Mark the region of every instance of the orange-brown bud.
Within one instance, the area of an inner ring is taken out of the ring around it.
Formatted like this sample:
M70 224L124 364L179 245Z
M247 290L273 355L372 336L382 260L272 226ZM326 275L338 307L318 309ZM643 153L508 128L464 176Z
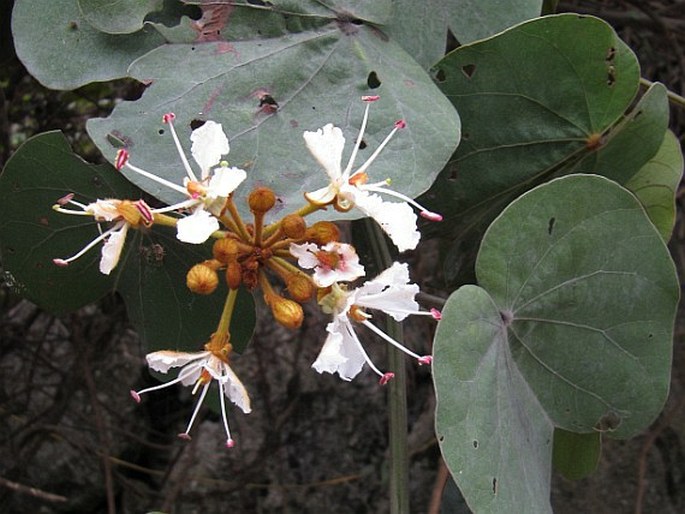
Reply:
M203 263L194 265L188 272L186 278L187 286L193 293L207 295L213 293L216 289L218 285L218 276L215 270Z
M306 223L303 217L295 214L288 214L282 220L281 225L283 232L288 238L297 239L304 237L307 229Z
M287 328L296 329L300 327L304 318L303 310L300 304L292 300L287 299L277 295L272 295L269 301L272 313L276 321Z
M217 239L213 246L213 254L214 258L223 263L226 264L231 261L235 260L238 253L238 246L235 240L230 238Z
M313 296L316 290L314 285L309 277L298 274L291 274L286 281L286 285L290 296L297 302L301 303L309 301Z
M274 192L270 189L265 187L258 187L251 192L248 198L248 203L250 208L253 213L264 213L270 210L274 206L276 199Z
M227 284L230 289L237 289L240 285L242 281L242 273L241 266L236 259L227 264L226 273L226 280Z
M325 221L318 221L307 230L307 238L312 241L320 245L324 245L333 241L339 241L340 237L340 233L338 228L334 223Z

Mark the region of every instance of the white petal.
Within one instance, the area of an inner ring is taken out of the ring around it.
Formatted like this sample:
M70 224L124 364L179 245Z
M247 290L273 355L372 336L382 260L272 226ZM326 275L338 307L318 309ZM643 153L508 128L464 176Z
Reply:
M117 265L121 255L125 241L129 225L128 223L122 221L120 230L112 232L102 247L101 256L99 267L100 272L108 276Z
M378 194L365 192L358 189L354 193L354 204L366 214L374 219L388 235L400 252L416 248L420 238L420 234L417 229L417 217L413 210L407 203L399 202L385 202Z
M222 156L229 153L229 142L220 124L213 121L207 121L200 127L192 132L190 138L192 142L191 153L194 159L200 167L202 171L202 179L206 178L211 168L218 165L221 160Z
M335 198L338 193L338 184L332 183L327 186L323 188L314 191L310 193L304 193L305 199L309 202L317 206L326 205L330 204Z
M106 200L98 200L95 202L91 203L86 206L85 211L93 214L93 216L97 219L108 221L112 221L120 217L118 207L121 202L120 200L112 199Z
M245 171L236 167L226 168L228 167L220 167L215 169L209 183L207 193L210 198L214 198L221 197L226 198L246 179L247 175Z
M413 299L419 291L418 285L409 283L408 265L395 262L391 267L385 270L378 276L353 292L351 301L360 306L382 311L391 316L397 321L401 321L411 314L419 312L419 304Z
M211 235L214 232L220 228L218 221L213 215L201 208L197 208L192 214L181 219L177 223L177 239L186 243L199 244L204 243Z
M224 391L227 397L246 414L251 412L250 398L244 386L232 369L226 364L224 364L225 379Z
M346 316L338 316L327 326L328 336L323 347L312 367L319 373L327 372L333 374L337 372L342 380L350 381L361 371L366 360L361 350L350 322Z
M184 366L193 361L207 358L211 355L210 352L205 351L199 352L179 352L166 350L151 353L146 355L146 359L150 368L161 373L167 373L171 368Z
M301 268L308 269L312 269L319 265L319 261L316 257L315 253L319 248L315 243L308 243L298 244L292 243L289 248L290 254L298 259L298 264Z
M315 132L305 131L303 135L307 147L311 153L324 169L333 183L341 177L342 172L341 168L342 154L345 143L345 139L341 129L331 124L328 124Z

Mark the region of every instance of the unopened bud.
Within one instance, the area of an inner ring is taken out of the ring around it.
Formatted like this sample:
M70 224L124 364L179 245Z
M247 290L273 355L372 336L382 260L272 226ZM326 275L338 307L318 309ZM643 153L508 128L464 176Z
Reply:
M291 298L300 303L309 301L313 296L316 290L316 289L310 278L306 276L298 274L292 274L287 278L286 285Z
M319 221L310 227L307 231L307 238L313 242L321 246L340 239L340 233L338 228L334 223L325 221Z
M216 289L218 285L218 276L215 270L214 270L205 264L195 264L188 272L186 278L186 285L193 293L207 295L213 293Z
M248 203L250 208L253 213L264 213L270 210L275 204L276 198L274 193L271 189L264 187L258 187L251 192L248 198Z
M287 328L296 329L300 327L304 318L303 310L300 304L292 300L287 299L280 296L272 296L269 303L274 317L276 321Z
M240 263L236 260L227 263L226 274L225 273L227 285L231 289L238 289L242 281L242 271Z
M307 228L306 223L303 217L296 214L288 214L282 220L281 226L283 231L287 238L298 239L304 237Z
M234 260L238 253L238 246L235 240L230 238L217 239L213 246L213 255L215 259L225 264Z

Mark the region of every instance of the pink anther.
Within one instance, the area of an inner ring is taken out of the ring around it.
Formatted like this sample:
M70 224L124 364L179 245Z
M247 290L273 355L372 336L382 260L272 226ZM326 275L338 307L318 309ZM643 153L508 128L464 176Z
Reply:
M407 125L406 121L402 119L401 120L397 120L394 125L395 128L400 129L404 129Z
M129 152L125 149L119 149L117 152L115 163L115 169L120 170L125 166L128 161L129 156Z
M419 365L431 365L433 360L433 358L431 355L428 355L418 358L418 361Z
M438 321L442 319L442 313L438 309L432 308L431 307L430 312L431 316L436 320L438 320Z
M169 113L164 114L162 118L163 123L168 124L172 122L175 118L176 117L174 113L173 112L169 112Z
M374 102L380 99L380 96L376 95L364 95L366 96L362 96L361 99L364 102Z
M381 377L379 381L379 385L383 386L387 384L390 380L394 378L395 374L392 372L387 372Z
M436 222L441 221L443 220L443 216L441 214L432 212L425 210L427 211L422 211L418 214L422 217L431 221L435 221Z
M130 392L131 397L137 402L135 403L141 403L141 398L139 394L136 391L132 390Z

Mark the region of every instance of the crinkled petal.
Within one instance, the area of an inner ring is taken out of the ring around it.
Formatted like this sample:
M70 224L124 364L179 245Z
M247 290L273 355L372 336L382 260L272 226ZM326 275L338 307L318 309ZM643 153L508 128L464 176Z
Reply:
M161 373L167 373L172 368L184 366L193 361L196 361L200 359L206 359L212 354L206 351L198 352L180 352L165 350L146 354L146 359L150 368Z
M222 156L228 154L230 149L228 140L222 129L221 124L213 121L207 121L200 127L192 131L190 138L192 142L191 153L194 159L200 167L202 171L202 179L206 178L209 174L209 170L220 163Z
M328 124L314 132L305 131L303 135L306 145L310 152L325 170L332 182L336 182L342 175L341 163L345 140L341 129L331 124Z
M337 184L332 183L327 186L309 193L304 194L306 200L311 203L318 206L327 205L333 202L338 192L338 188Z
M112 232L103 245L101 253L101 259L99 265L100 272L106 275L110 274L112 270L116 267L119 261L124 245L129 225L128 223L121 221L121 229Z
M292 243L289 248L290 254L298 259L298 264L301 268L308 269L312 269L319 265L319 261L316 257L315 253L318 249L317 245L313 243L308 243L298 244Z
M337 316L327 327L328 335L320 353L312 366L319 373L327 372L332 374L338 373L341 379L348 381L352 380L361 371L366 360L349 319L345 316Z
M246 179L247 173L242 169L235 167L220 167L215 169L208 186L207 193L210 198L227 197Z
M354 291L351 300L354 304L364 307L382 311L390 315L397 321L401 321L411 314L419 312L419 305L414 299L419 290L418 285L409 283L409 275L407 263L394 263L375 278Z
M383 201L379 195L358 190L353 193L354 204L366 214L374 219L388 235L400 252L416 248L420 238L420 234L417 229L417 217L413 210L407 203Z
M249 396L246 389L241 381L229 366L228 364L224 364L224 377L225 382L224 389L226 396L246 414L251 412L251 405Z
M100 200L99 199L95 202L91 203L86 206L85 211L93 214L96 219L100 219L108 221L112 221L120 217L118 207L121 202L122 201L114 199Z
M194 244L202 244L210 237L213 232L217 231L220 227L217 219L212 214L201 208L197 208L192 214L181 219L177 223L177 239L184 242Z

